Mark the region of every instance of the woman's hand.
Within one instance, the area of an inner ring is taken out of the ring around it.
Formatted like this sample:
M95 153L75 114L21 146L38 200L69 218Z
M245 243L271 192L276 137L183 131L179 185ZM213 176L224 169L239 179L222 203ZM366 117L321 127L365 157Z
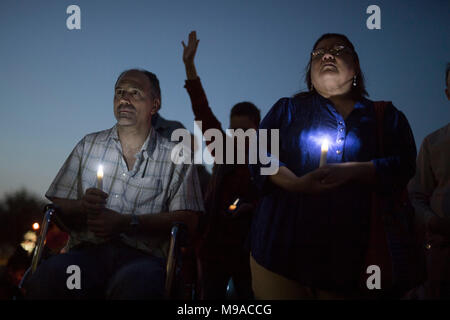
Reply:
M270 181L279 187L285 190L290 192L299 193L316 194L329 191L336 186L333 184L324 184L322 181L325 177L327 171L325 171L321 168L308 173L300 177L296 176L290 169L284 166L281 166L276 174L269 176Z
M324 178L322 179L322 183L327 184L336 184L339 186L346 184L352 181L355 182L359 182L369 184L375 182L375 168L372 162L346 162L348 163L329 164L320 168L324 173Z
M356 167L351 163L341 163L337 164L329 164L322 167L319 169L322 171L323 175L321 183L326 185L329 184L335 184L339 186L343 185L354 179L355 172Z
M302 176L297 178L295 190L298 192L308 194L318 194L322 193L329 192L333 189L339 186L339 183L333 182L324 183L324 179L325 179L328 171L323 169L324 168L319 168Z
M306 174L298 178L291 170L284 166L280 168L277 174L270 176L270 180L276 185L288 191L310 194L318 194L326 192L330 192L334 189L350 182L356 182L370 184L375 181L375 168L372 162L347 162L349 163L329 164Z

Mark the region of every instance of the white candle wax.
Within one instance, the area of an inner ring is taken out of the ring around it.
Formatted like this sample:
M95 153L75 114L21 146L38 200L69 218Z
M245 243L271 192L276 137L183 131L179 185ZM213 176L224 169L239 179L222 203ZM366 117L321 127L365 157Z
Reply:
M328 142L327 141L323 141L321 148L321 152L320 163L319 167L326 165L327 161L328 146Z
M101 190L103 189L103 166L101 165L99 165L97 172L97 188Z
M232 211L234 211L237 207L238 201L239 203L239 198L237 198L233 204L229 206L229 210Z

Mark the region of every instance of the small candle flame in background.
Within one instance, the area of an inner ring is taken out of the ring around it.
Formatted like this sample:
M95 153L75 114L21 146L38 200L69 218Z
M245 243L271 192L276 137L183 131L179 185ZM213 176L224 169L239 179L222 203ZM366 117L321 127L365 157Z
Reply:
M23 239L20 245L26 252L27 250L28 255L30 255L34 249L36 245L37 240L37 236L35 232L33 231L29 231L24 234Z
M99 165L97 172L97 188L101 190L102 190L103 186L103 166L101 165Z
M33 222L32 229L34 230L38 230L40 227L39 223L35 222L34 224Z
M239 198L237 198L234 203L229 206L229 210L232 211L234 211L237 207L238 201L239 203Z

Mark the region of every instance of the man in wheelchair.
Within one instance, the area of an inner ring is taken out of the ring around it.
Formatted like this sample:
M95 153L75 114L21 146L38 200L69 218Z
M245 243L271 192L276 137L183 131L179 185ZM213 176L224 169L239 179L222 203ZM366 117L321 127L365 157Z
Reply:
M159 110L161 103L159 81L153 73L143 70L132 69L122 73L116 81L114 99L114 113L117 123L110 129L86 135L75 147L63 165L45 196L60 208L56 218L58 224L71 232L67 253L57 255L43 261L26 282L26 297L30 299L85 299L89 298L130 299L162 299L164 292L165 268L170 231L174 221L186 224L189 234L195 230L199 213L204 211L198 177L193 165L174 163L171 158L172 150L175 144L159 135L151 124L151 119ZM80 287L75 288L69 284L74 267L79 269ZM97 177L98 166L103 167L103 176Z

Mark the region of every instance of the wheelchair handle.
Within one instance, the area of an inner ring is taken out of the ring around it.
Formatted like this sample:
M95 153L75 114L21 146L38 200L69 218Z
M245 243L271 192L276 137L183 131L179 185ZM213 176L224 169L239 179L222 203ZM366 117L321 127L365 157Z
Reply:
M52 217L56 212L59 208L54 204L48 204L44 207L45 212L40 233L38 239L35 251L33 257L31 267L31 275L35 272L41 258L44 246L47 233Z

